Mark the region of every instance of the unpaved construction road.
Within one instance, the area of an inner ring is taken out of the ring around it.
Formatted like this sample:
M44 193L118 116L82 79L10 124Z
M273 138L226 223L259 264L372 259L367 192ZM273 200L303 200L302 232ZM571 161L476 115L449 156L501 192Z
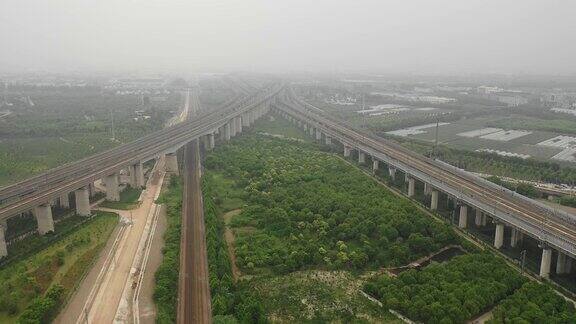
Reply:
M139 283L143 283L141 269L145 259L150 265L158 264L157 260L150 261L150 257L161 257L161 253L149 253L149 242L155 239L150 235L162 209L154 203L160 192L164 178L164 164L162 158L157 164L151 175L146 188L142 195L142 201L139 207L133 210L114 210L101 208L102 210L111 211L119 214L121 218L120 224L97 261L65 308L56 319L55 323L124 323L139 322L139 312L135 314L134 299ZM147 300L151 300L151 296L144 297L143 294L151 294L153 289L140 289L140 297ZM146 307L148 319L150 309ZM150 274L144 273L144 278ZM154 236L162 232L157 231Z

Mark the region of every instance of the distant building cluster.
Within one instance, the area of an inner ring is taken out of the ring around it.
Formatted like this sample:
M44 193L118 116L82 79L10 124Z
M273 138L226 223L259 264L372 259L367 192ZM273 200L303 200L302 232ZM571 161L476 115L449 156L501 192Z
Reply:
M145 120L151 119L151 116L147 115L145 115L145 111L143 110L137 110L135 111L136 117L133 118L134 121Z
M428 95L422 95L419 93L407 93L385 92L371 92L372 95L376 95L387 96L391 97L394 99L412 102L420 102L434 104L440 104L453 103L457 102L457 98L451 98L438 96Z
M540 100L543 106L550 108L576 109L576 93L562 92L550 92L548 93L544 93L540 96Z
M131 89L135 90L144 89L158 89L166 87L167 83L166 79L160 78L121 78L119 79L113 79L108 81L104 88L107 89Z
M528 94L521 91L517 90L504 89L496 86L480 86L476 88L476 93L482 96L505 104L509 107L515 107L529 103Z
M345 96L337 94L331 96L324 101L329 104L344 105L355 105L357 100L353 97L349 96Z

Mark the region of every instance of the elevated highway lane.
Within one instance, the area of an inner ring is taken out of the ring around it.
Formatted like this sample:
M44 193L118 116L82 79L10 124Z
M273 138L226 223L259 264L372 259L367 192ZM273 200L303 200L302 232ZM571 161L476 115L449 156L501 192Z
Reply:
M283 86L277 84L248 97L232 103L227 108L205 113L191 120L146 136L139 140L118 147L56 169L27 181L0 190L0 196L6 202L0 206L0 219L6 219L17 214L31 209L39 205L44 204L62 195L82 187L93 181L114 173L125 167L160 154L172 151L193 139L211 133L232 119L260 106L265 103L271 101ZM14 197L13 192L23 193ZM12 192L11 200L6 198Z
M576 218L572 215L557 211L537 202L506 190L492 184L485 180L436 160L430 159L384 139L376 138L362 132L355 130L350 126L326 116L316 108L291 96L276 106L293 117L311 124L319 129L328 136L339 140L345 145L356 148L376 158L402 170L411 176L431 185L467 204L480 209L484 212L534 237L545 244L551 245L571 256L576 256Z

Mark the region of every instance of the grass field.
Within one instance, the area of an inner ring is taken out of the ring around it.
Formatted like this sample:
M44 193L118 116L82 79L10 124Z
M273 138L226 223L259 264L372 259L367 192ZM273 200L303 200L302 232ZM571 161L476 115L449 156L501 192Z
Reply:
M25 255L0 268L0 323L15 323L18 317L35 298L42 295L52 286L59 285L63 287L65 296L69 296L74 290L82 277L105 244L113 230L118 222L118 218L116 214L101 212L97 212L95 216L82 225L75 228L65 233L55 241L45 244L37 252L30 255ZM21 245L26 245L27 241L35 241L39 239L33 236L22 241ZM60 234L58 230L54 235Z

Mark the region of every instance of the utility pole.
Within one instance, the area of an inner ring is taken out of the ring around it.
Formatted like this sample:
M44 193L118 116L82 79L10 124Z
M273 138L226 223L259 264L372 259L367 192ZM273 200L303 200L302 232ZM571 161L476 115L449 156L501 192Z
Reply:
M113 113L112 110L110 110L111 122L111 131L112 139L114 142L115 138L114 123Z
M363 124L363 128L366 129L366 122L365 107L364 92L362 92L362 108Z
M437 115L435 137L435 141L432 152L432 158L436 158L436 152L438 143L439 131L439 118Z

